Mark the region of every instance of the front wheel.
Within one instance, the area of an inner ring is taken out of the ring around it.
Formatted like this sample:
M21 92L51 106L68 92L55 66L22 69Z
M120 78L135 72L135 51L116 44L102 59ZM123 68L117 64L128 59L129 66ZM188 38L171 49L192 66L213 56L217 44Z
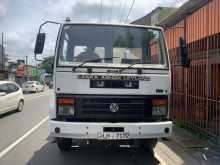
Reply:
M58 148L62 151L67 151L71 149L72 143L72 139L66 138L57 138L57 144Z

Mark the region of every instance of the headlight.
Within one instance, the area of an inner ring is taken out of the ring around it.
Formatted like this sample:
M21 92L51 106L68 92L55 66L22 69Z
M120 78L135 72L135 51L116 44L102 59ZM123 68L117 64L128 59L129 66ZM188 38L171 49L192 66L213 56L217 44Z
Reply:
M168 103L167 99L156 99L152 100L152 115L155 116L165 116L167 115Z
M73 116L74 114L74 107L69 105L61 105L63 106L59 105L58 110L59 115L64 116Z
M160 107L153 107L152 111L152 115L155 116L166 116L167 114L167 107L162 106Z
M61 116L73 116L75 112L74 105L75 107L75 100L71 98L59 98L58 101L58 114Z

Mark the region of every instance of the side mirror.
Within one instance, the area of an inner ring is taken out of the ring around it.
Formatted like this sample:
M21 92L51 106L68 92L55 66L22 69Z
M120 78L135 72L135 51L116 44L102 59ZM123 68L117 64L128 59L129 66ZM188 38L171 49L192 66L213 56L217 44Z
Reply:
M5 92L0 92L0 97L3 96L7 95L6 94Z
M35 45L35 47L34 51L35 55L37 54L41 54L43 52L44 46L46 35L45 33L38 33Z
M190 61L188 51L186 40L184 38L180 37L179 40L180 53L181 61L181 66L186 67L190 67Z

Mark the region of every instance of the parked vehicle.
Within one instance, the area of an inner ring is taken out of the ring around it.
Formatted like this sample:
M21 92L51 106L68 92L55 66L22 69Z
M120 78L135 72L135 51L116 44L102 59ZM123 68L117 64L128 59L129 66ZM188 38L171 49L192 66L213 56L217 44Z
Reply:
M24 82L22 85L23 92L35 92L35 93L39 92L43 92L44 90L44 84L43 86L40 82L36 81L26 81L28 82Z
M24 102L23 92L19 85L14 82L6 81L0 81L0 114L1 114L14 110L20 111L19 112L23 110Z
M73 144L78 145L85 142L88 144L101 141L109 144L115 143L119 144L130 143L136 146L150 148L152 149L156 144L158 138L167 137L171 135L172 131L172 121L169 120L169 100L171 81L170 67L168 53L162 28L158 27L129 25L95 24L68 23L60 24L60 29L57 40L54 65L54 85L55 99L51 102L49 127L51 136L55 138L59 149L63 151L70 149ZM37 37L35 48L35 55L42 53L45 39L45 33L40 33L42 26L50 21L40 25L39 33Z
M53 81L50 81L48 85L49 89L53 89Z
M44 81L47 86L51 89L53 88L53 75L49 74L45 74L45 76Z

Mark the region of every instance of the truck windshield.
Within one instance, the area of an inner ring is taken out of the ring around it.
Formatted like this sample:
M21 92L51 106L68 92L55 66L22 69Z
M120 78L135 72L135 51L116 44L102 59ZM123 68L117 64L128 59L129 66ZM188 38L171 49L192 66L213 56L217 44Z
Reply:
M148 65L153 64L160 65L163 67L167 67L166 55L165 46L162 33L160 29L129 26L97 25L87 25L69 24L63 26L63 30L62 30L59 50L58 55L59 53L58 63L59 65L72 64L77 64L89 61L93 63L102 63L125 64L139 64Z

